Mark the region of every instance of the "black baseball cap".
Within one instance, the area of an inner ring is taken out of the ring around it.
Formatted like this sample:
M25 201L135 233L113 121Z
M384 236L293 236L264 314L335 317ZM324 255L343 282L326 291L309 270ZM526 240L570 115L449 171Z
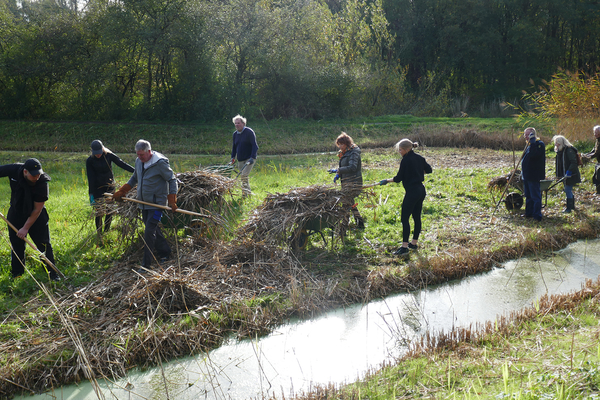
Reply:
M42 166L39 160L35 158L31 158L27 160L26 160L24 164L24 169L28 171L31 175L38 175L41 173L43 173Z
M99 140L93 140L91 144L92 154L95 155L102 154L103 152L103 145L101 141Z

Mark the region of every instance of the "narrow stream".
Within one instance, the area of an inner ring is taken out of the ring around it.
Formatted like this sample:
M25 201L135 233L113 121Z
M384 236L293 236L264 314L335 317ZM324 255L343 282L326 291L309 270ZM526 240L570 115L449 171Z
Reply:
M291 322L278 328L268 336L254 340L232 340L207 354L176 360L154 369L134 372L117 382L101 382L105 399L251 399L274 394L279 398L308 390L313 384L341 383L356 380L369 369L403 354L409 342L427 332L448 331L455 327L493 320L498 316L529 306L544 294L566 293L578 290L586 279L596 279L600 273L600 240L576 243L547 257L523 259L509 262L489 272L412 293L391 296L385 299L334 311L310 320ZM57 389L53 392L36 396L15 397L19 399L65 399L90 400L98 398L88 382Z

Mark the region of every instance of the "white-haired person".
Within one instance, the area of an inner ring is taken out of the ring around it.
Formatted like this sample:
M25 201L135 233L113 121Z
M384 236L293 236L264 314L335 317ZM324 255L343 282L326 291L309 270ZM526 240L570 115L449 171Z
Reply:
M566 195L566 206L563 212L568 213L574 210L574 203L573 186L581 182L581 178L578 165L577 156L577 150L563 135L557 135L553 137L554 149L556 153L555 163L556 169L556 177L560 179L564 177L563 183L564 191Z
M593 134L595 138L595 145L592 151L582 155L582 158L589 161L594 158L596 158L596 166L593 180L596 186L596 194L600 194L600 179L597 172L600 168L600 165L597 163L600 163L600 125L593 126Z
M231 160L230 164L234 164L237 158L242 184L243 197L246 197L252 194L249 182L249 175L256 161L258 148L255 132L250 128L246 126L247 120L239 114L232 118L236 130L233 133Z
M418 241L422 227L421 216L423 203L426 196L426 191L423 183L424 179L424 175L432 172L432 168L422 156L414 152L413 148L419 147L417 143L405 138L398 142L395 147L402 157L398 172L395 177L388 179L381 180L379 185L384 185L391 182L402 183L405 190L405 195L402 203L401 216L403 242L400 248L393 253L396 255L407 255L410 249L414 250L418 249ZM409 244L409 239L411 230L410 225L410 217L412 216L414 223L414 227L412 240Z

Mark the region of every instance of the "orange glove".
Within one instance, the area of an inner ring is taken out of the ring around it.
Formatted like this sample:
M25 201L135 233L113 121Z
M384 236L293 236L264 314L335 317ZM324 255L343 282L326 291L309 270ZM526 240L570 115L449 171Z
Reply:
M127 184L124 184L118 191L113 194L113 200L121 202L123 201L122 197L123 197L132 189L131 185Z
M168 200L168 204L171 208L174 213L178 208L176 203L177 201L177 195L175 194L168 194L167 198Z

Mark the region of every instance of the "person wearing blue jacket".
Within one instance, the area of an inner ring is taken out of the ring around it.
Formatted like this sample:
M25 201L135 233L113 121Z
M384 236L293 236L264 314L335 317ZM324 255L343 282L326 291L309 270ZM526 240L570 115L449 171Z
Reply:
M529 127L524 130L524 139L530 143L524 151L521 164L522 170L522 177L524 196L526 197L525 218L534 218L537 222L542 220L542 201L540 181L545 179L545 145L537 136L535 128Z
M256 161L258 148L255 132L250 128L246 126L247 120L242 116L238 114L232 120L236 129L233 133L233 140L230 165L233 165L237 158L238 164L238 168L240 172L240 177L242 181L242 189L244 198L252 194L249 182L249 175Z
M409 249L418 250L418 241L422 227L421 215L424 200L426 196L426 190L423 183L425 174L432 173L432 168L427 162L424 157L414 152L413 148L419 147L417 143L405 138L398 142L395 147L402 157L399 169L395 177L388 179L381 180L379 185L384 185L391 182L402 183L405 190L405 195L402 204L401 215L402 233L403 241L401 247L394 252L395 255L405 256L409 253ZM413 237L409 244L410 230L410 217L412 216L414 223Z
M137 199L146 202L164 206L168 204L174 213L177 209L177 193L178 189L177 180L173 171L170 166L168 158L156 151L152 151L150 142L140 139L135 146L137 158L135 162L134 172L128 182L124 185L112 196L115 201L123 201L122 198L137 184ZM169 260L171 253L171 249L158 224L161 220L163 212L161 208L145 204L138 204L138 208L142 211L142 218L145 224L144 241L144 253L141 272L150 268L153 260L164 261ZM152 251L156 250L156 257Z

